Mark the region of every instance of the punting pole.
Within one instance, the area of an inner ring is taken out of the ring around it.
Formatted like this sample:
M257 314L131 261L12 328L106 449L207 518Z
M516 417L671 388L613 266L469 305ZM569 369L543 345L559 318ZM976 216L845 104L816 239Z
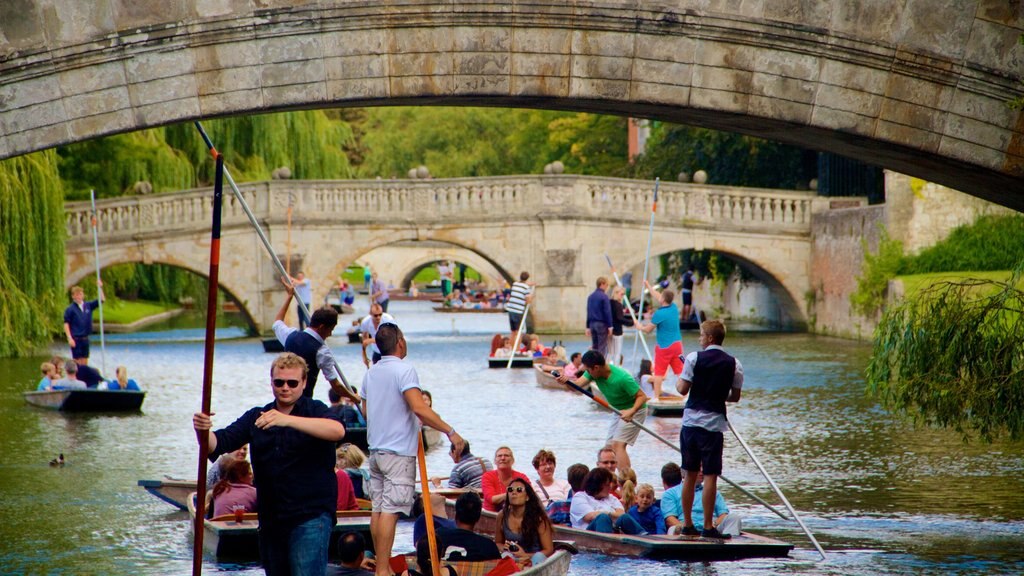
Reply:
M644 300L644 295L648 279L648 275L653 232L654 221L657 207L657 196L660 183L660 178L656 178L653 196L647 244L643 274L643 284L641 290L641 296L639 308L637 315L641 320L643 316ZM640 340L640 332L638 329L637 336L634 342L634 351L631 359L631 363L635 361L637 353L637 347Z
M216 162L210 254L206 327L204 350L203 388L201 413L211 414L212 378L217 310L217 292L219 284L219 265L224 168L223 156L211 146L211 150ZM199 453L194 523L193 576L201 575L202 567L206 486L209 431L198 431Z
M527 302L516 335L506 368L510 369L512 365L525 325L531 303L532 302Z
M644 335L640 328L640 323L637 315L634 311L628 297L624 301L632 319L641 343L643 344L644 351L648 359L653 363L653 359ZM604 254L617 284L622 285L620 278L608 255Z
M98 221L94 190L90 190L91 205L92 209L91 214L91 225L93 233L94 257L96 270L97 288L98 292L97 296L99 313L101 352L101 365L102 373L106 373L105 360L105 346L104 323L103 307L102 286L98 245Z
M430 502L429 481L427 475L427 470L423 434L417 434L418 438L418 457L421 486L429 549L433 576L441 576L441 569L435 531L434 518L431 500Z
M764 506L782 518L787 520L790 519L764 500L723 476L719 475L720 478L741 492ZM566 381L565 384L588 397L600 405L616 414L621 416L621 412L609 404L604 399L596 397L592 392L581 387L570 381ZM633 422L638 427L662 442L676 451L682 453L681 449L671 442L644 425L637 422Z
M239 205L244 211L262 243L267 253L271 258L280 276L289 276L286 269L273 249L262 228L239 190L228 169L224 167L222 173L230 186ZM195 121L194 124L211 152L216 153L213 143L206 133L199 121ZM335 367L343 384L353 393L357 393L355 389L348 381L335 358ZM310 319L310 312L300 298L296 298L296 303Z
M729 427L738 441L776 493L780 498L795 520L807 535L812 543L820 554L822 560L826 560L826 554L822 547L804 523L791 504L746 443L734 427L732 423L727 421Z

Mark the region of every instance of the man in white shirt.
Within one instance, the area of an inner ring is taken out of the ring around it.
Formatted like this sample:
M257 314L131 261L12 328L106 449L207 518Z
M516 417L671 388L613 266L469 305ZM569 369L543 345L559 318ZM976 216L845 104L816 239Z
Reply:
M385 322L378 326L375 339L383 357L366 372L361 390L362 407L367 423L367 436L369 448L370 498L372 503L371 532L378 560L376 571L377 576L391 576L390 567L387 561L391 556L397 521L401 513L410 514L415 493L416 459L421 423L446 432L455 452L460 452L464 442L460 435L424 402L415 368L404 360L408 350L405 339L397 325Z
M393 317L385 312L379 304L372 304L370 308L370 314L361 321L359 328L362 338L362 353L364 364L369 368L371 364L371 359L367 355L367 348L372 345L372 363L376 364L381 357L381 353L375 341L375 339L379 326L385 323L394 323L395 321Z
M295 296L305 305L305 309L311 313L312 292L311 283L300 270L292 281L295 288ZM297 310L299 323L299 330L303 330L309 325L310 319L301 306L297 306Z

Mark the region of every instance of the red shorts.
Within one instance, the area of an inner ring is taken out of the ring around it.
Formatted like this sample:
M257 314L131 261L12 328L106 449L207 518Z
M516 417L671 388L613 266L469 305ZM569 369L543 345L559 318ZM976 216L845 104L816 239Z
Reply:
M683 361L681 357L683 353L683 346L681 342L677 341L667 348L655 347L654 358L653 375L659 377L665 375L670 366L676 375L681 375L683 371Z

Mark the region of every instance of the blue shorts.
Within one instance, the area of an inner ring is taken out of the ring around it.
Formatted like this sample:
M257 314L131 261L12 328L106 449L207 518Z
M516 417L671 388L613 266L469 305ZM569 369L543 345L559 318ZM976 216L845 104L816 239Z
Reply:
M90 354L90 345L88 336L75 337L73 336L76 344L71 350L72 359L85 358L89 358Z
M682 452L682 468L689 472L696 472L702 470L705 475L722 475L722 457L724 442L724 436L722 432L713 432L700 427L683 426L680 433L680 441Z

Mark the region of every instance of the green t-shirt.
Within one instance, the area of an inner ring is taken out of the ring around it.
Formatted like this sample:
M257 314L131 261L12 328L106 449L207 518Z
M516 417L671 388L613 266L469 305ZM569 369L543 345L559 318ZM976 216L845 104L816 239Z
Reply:
M610 405L620 411L632 408L635 402L636 394L640 389L638 384L630 373L617 366L610 366L611 373L607 379L596 379L587 372L584 372L584 376L593 381L605 396Z

